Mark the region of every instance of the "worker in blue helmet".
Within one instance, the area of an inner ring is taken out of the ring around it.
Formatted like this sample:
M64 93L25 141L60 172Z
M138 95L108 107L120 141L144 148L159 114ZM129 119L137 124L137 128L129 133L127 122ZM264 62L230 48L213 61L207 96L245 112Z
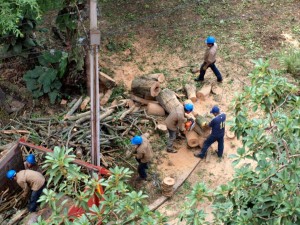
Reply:
M214 73L217 78L218 83L219 82L222 82L223 80L222 76L215 64L216 60L217 46L215 38L212 36L208 36L205 42L207 46L207 48L204 55L204 61L201 66L200 69L200 73L198 77L194 80L200 82L204 81L204 76L208 67L210 67Z
M203 147L200 153L199 154L195 153L194 156L202 159L206 156L208 148L215 142L217 141L218 143L218 149L217 154L220 159L222 158L224 149L224 141L225 127L226 115L225 113L221 113L219 107L215 106L211 109L210 113L211 113L216 117L209 122L209 126L212 130L210 135L205 141L203 145Z
M194 107L195 106L191 103L185 103L183 107L180 105L173 109L168 116L165 121L169 134L169 136L167 144L167 152L172 153L177 153L177 150L174 149L173 144L177 136L177 134L178 130L184 132L185 130L185 122L187 121L185 117L185 113L189 114L193 111Z
M138 163L138 171L139 177L136 179L139 181L145 181L149 180L147 174L146 170L148 169L148 163L152 160L153 156L153 153L151 145L148 139L146 134L145 134L141 136L134 136L131 140L131 144L135 146L135 148L134 152L133 152Z
M12 169L7 172L6 175L9 180L13 180L17 182L19 186L23 189L23 192L22 196L23 198L27 198L30 192L31 192L28 203L28 208L29 212L35 212L37 208L38 204L38 202L37 202L39 198L42 193L43 189L46 185L45 179L43 175L40 173L36 171L30 170L22 170L18 172Z
M25 163L24 161L24 165L25 169L28 169L40 172L42 172L38 165L36 161L35 156L34 154L29 154L26 158Z

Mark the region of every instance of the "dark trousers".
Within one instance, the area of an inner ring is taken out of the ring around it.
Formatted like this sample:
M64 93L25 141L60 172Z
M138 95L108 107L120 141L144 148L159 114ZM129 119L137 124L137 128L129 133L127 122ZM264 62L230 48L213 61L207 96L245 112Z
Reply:
M217 77L217 81L222 81L222 77L221 74L215 64L216 63L213 63L211 64L206 68L210 67L216 76ZM205 61L201 66L200 69L200 73L198 78L201 82L202 81L204 80L204 76L206 72L207 71L202 68L206 65Z
M29 201L28 208L29 212L35 212L39 203L37 202L39 198L42 193L43 190L46 185L46 180L45 183L40 189L36 191L32 191L31 194Z
M169 134L169 138L167 144L167 150L173 150L173 142L175 141L176 137L177 131L175 131L168 129Z
M138 172L141 179L146 179L147 177L146 169L148 169L148 163L142 163L140 159L136 159L138 162L139 163L138 168Z
M204 158L206 155L208 149L216 140L218 143L218 149L217 156L221 158L223 154L224 148L224 136L218 137L210 135L206 140L203 145L203 147L200 154L199 153L200 158Z

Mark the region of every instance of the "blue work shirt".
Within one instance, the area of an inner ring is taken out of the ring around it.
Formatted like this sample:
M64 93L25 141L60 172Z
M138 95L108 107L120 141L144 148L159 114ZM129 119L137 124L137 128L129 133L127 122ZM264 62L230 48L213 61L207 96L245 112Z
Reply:
M224 136L225 130L225 124L226 118L226 114L222 113L218 115L213 119L211 121L209 124L209 125L212 129L211 135L216 137L220 137Z

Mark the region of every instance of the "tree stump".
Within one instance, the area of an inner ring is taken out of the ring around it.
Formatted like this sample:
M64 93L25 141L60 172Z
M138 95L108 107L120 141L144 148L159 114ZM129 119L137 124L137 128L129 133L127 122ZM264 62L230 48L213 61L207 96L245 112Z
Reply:
M162 185L162 192L163 196L167 197L171 197L173 195L174 191L173 187L175 183L175 179L174 179L170 177L165 177L167 178L164 178Z
M183 107L183 106L179 101L176 96L174 92L169 89L165 88L167 89L163 89L159 94L156 99L165 110L169 113L173 110L179 106Z
M198 134L194 131L190 131L186 133L187 144L191 147L195 147L199 145L199 139L198 141L199 137Z
M148 115L164 116L165 116L165 110L158 104L153 103L149 103L147 106L147 109L146 110Z
M196 92L196 88L194 84L186 84L185 87L186 92L189 100L193 101L191 102L195 102L197 101Z
M235 137L235 133L231 131L230 132L230 127L228 128L226 128L226 136L230 139L236 138Z
M196 94L197 98L199 98L199 99L204 101L209 95L211 91L212 88L211 85L204 85Z
M146 79L142 77L136 77L132 82L131 86L131 90L133 94L138 96L142 98L149 97L149 96L154 97L158 96L161 90L160 87L160 83L154 80L148 79Z

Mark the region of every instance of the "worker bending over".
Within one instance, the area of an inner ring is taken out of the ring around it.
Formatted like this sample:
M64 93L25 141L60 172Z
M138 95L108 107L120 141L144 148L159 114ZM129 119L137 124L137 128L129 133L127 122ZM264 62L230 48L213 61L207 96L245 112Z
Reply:
M167 145L167 152L171 153L175 153L178 151L173 148L173 143L176 138L178 129L181 131L185 131L185 121L186 123L185 113L189 114L190 113L193 111L194 107L192 103L188 103L183 105L185 106L183 108L182 105L177 106L174 110L172 110L168 116L165 121L169 133L169 137Z
M152 160L153 156L153 153L152 148L149 141L146 137L146 135L141 135L143 136L136 136L131 139L131 144L136 146L136 148L134 152L135 157L139 164L138 167L138 172L139 176L138 180L147 180L147 176L146 169L148 169L148 163Z
M28 195L31 190L31 195L29 200L28 207L29 212L35 212L37 208L37 202L46 184L44 176L40 173L32 170L22 170L17 173L15 170L9 170L6 175L7 175L7 178L11 180L15 180L18 184L23 190L24 191L22 195L23 198L27 198Z
M216 117L210 121L212 122L209 123L209 127L213 128L212 129L210 136L207 138L203 145L203 147L200 154L194 154L194 156L203 159L206 155L208 149L216 140L218 143L218 149L217 154L219 158L222 158L224 147L224 140L225 128L226 114L224 113L220 113L220 110L218 106L214 106L210 112L211 113Z

